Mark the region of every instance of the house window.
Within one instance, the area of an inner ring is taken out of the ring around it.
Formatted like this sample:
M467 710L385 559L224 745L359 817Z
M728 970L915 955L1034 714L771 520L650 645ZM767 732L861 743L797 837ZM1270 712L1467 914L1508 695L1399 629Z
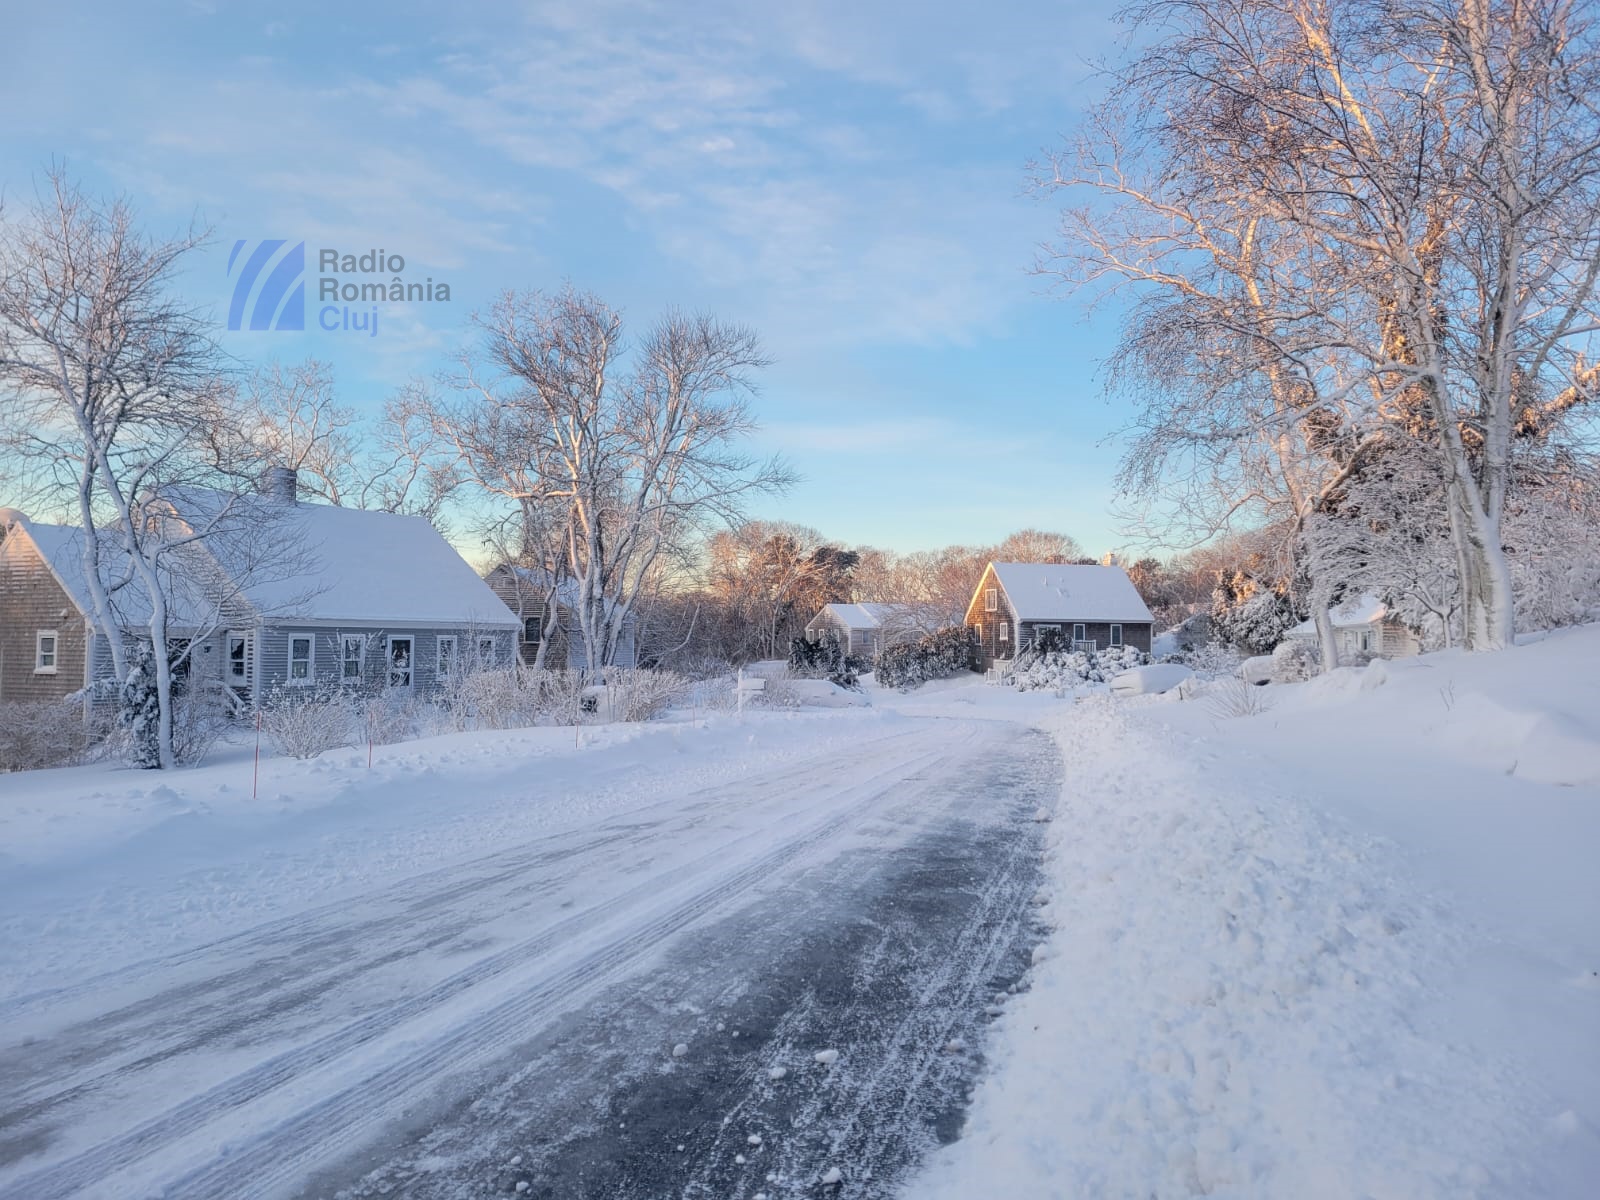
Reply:
M313 677L314 640L310 635L298 636L289 638L288 676L291 683L309 683Z
M1123 628L1121 624L1111 624L1109 627L1109 644L1114 647L1123 645Z
M441 681L448 680L452 674L456 658L457 640L456 636L440 636L437 641L436 675Z
M986 590L985 595L985 611L990 612L995 612L998 608L997 589L991 588Z
M388 686L392 688L411 688L413 680L413 656L414 642L411 636L391 636L388 640L388 655L389 665L387 679Z
M364 635L347 635L341 636L341 681L345 683L358 683L363 679L366 639Z
M1010 633L1009 622L1000 622L998 628L998 639L1003 642L1009 641Z
M229 685L244 686L249 683L250 665L250 634L242 632L229 632L227 639L227 649L226 672Z
M411 688L411 652L413 645L410 637L391 637L389 641L389 688Z
M53 630L37 631L36 638L36 657L35 674L56 674L58 669L58 632Z
M1072 626L1072 640L1075 642L1081 642L1086 640L1086 629L1084 623L1077 623Z
M1370 630L1362 630L1359 635L1360 641L1360 649L1363 651L1371 651L1373 647L1372 640L1372 634Z
M477 662L480 667L488 667L493 666L496 660L496 640L492 637L478 637L477 642Z
M977 637L981 643L983 636L983 622L977 622L974 626Z

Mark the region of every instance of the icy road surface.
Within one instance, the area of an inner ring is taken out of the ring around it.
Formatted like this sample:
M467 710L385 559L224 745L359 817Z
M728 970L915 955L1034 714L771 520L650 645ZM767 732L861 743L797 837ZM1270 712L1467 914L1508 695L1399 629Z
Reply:
M821 758L710 785L668 762L631 768L649 774L649 802L197 947L0 1003L0 1198L16 1200L63 1197L496 1196L585 1198L888 1196L919 1154L956 1134L988 1020L1001 1011L1039 935L1027 921L1039 874L1039 813L1059 794L1060 757L1044 735L993 722L905 721Z

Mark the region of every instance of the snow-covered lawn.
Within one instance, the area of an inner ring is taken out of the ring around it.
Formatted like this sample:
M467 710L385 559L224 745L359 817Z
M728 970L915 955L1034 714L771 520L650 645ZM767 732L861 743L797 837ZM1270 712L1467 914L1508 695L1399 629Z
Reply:
M198 769L164 774L106 765L0 776L0 1001L200 943L539 836L582 828L671 797L886 736L889 723L873 715L807 712L639 724L452 734L374 749L339 750L305 761L274 757L263 745L256 799L252 800L252 746L235 743Z
M1222 718L1201 698L1088 699L1033 707L960 689L906 702L905 708L1007 709L1052 731L1066 757L1065 791L1051 832L1049 937L1027 993L1007 1009L991 1075L979 1088L964 1139L938 1154L906 1193L921 1198L1231 1195L1269 1197L1594 1196L1600 1165L1600 626L1566 630L1500 655L1437 654L1264 691L1261 715Z

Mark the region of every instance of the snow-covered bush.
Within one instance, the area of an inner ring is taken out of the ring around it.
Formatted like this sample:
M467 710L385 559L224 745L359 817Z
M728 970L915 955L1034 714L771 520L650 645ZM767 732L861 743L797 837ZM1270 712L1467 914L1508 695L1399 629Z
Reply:
M370 694L351 700L352 732L355 743L368 742L373 745L395 744L421 734L432 706L421 706L414 698L399 692L385 691Z
M1282 640L1287 630L1297 623L1293 610L1286 596L1252 576L1241 571L1220 580L1214 591L1210 615L1212 633L1224 642L1252 654L1269 654Z
M969 626L950 626L913 643L887 647L880 652L874 668L876 681L882 686L910 690L929 680L953 677L974 670L977 662L975 633Z
M68 765L78 761L94 740L94 731L85 728L82 703L73 699L59 702L7 702L0 705L0 773L40 769Z
M442 697L442 705L449 715L449 727L459 731L486 729L497 730L528 727L537 724L542 711L540 679L548 673L516 666L503 669L489 669L459 672L448 684Z
M687 695L690 682L687 678L672 672L611 667L605 671L605 682L610 696L613 719L624 722L639 722L651 720Z
M313 758L327 750L352 745L366 737L358 728L357 716L349 696L341 692L335 683L311 688L281 686L272 693L261 717L261 727L273 748L280 754L301 759Z
M1040 690L1061 691L1086 684L1105 682L1125 670L1148 664L1149 656L1133 646L1110 647L1096 652L1050 649L1047 641L1043 650L1036 645L1018 656L1010 681L1019 691Z
M1320 655L1315 644L1292 637L1279 644L1272 652L1271 678L1273 683L1280 684L1297 682L1312 678L1320 671Z
M827 679L842 687L858 688L858 671L861 663L845 655L835 630L827 628L815 643L804 637L792 638L788 669L792 678Z
M124 752L130 764L138 768L151 769L160 768L159 699L154 655L148 645L142 645L136 651L119 696L119 724Z
M1241 661L1239 653L1231 647L1218 642L1210 642L1176 654L1174 659L1193 670L1197 676L1208 679L1235 674Z
M229 708L219 686L180 692L174 696L172 727L173 753L177 762L186 765L196 765L203 761L217 741L226 733L231 721Z

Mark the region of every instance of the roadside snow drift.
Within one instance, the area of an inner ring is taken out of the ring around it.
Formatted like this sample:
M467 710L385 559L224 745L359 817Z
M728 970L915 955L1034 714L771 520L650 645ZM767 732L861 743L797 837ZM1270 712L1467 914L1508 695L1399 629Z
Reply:
M1265 712L1227 721L1196 697L1095 698L1035 714L1064 749L1067 783L1049 835L1052 891L1043 911L1055 931L1040 953L1029 992L1008 1006L992 1074L980 1087L963 1140L938 1154L907 1192L920 1198L1141 1196L1344 1197L1592 1197L1600 1171L1600 797L1600 627L1589 626L1496 655L1443 654L1343 671L1302 685L1264 688Z

